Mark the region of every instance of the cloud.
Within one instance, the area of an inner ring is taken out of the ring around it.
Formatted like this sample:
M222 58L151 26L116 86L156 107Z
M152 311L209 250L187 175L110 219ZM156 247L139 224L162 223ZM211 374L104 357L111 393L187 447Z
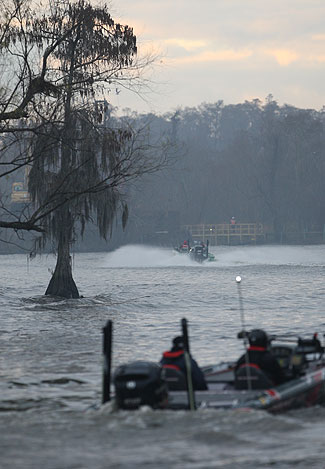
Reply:
M190 40L178 38L172 38L164 41L166 42L164 43L178 46L186 50L187 51L192 51L206 46L206 42L202 40Z
M319 63L324 63L325 61L325 55L323 54L319 55L313 56L311 58L311 61Z
M151 95L150 99L161 109L181 105L193 106L197 103L216 100L216 92L219 98L229 102L238 102L244 98L264 97L271 93L279 100L297 105L318 108L324 103L325 41L324 19L325 11L325 0L274 0L269 2L260 0L203 0L201 11L196 0L124 0L118 3L124 17L121 22L133 26L138 39L139 55L150 49L161 51L162 60L153 75L161 87L161 94ZM200 13L204 14L204 23L198 21ZM218 68L217 73L210 73L212 68ZM117 98L122 99L122 92Z
M274 49L272 50L268 50L267 53L275 58L279 65L284 66L290 65L291 63L296 61L298 59L298 55L294 52L287 49Z
M221 61L227 62L243 60L251 56L253 51L247 50L241 50L237 51L229 49L228 50L212 51L206 51L199 54L189 56L185 57L181 57L173 60L174 64L176 61L177 63L188 64L203 62L223 62Z
M313 41L325 41L325 34L315 34L317 35L313 35L312 38Z

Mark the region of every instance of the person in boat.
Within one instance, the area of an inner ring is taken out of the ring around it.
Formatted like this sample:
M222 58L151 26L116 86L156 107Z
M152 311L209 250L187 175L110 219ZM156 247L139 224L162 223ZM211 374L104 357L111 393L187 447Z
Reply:
M207 247L204 242L200 241L195 241L194 245L190 250L191 257L192 257L196 260L202 260L208 257L208 253Z
M268 344L269 342L267 334L262 329L254 329L248 334L249 345L247 352L241 356L237 362L235 368L235 373L242 367L248 365L257 367L271 380L274 385L282 384L286 379L285 375L275 356L268 349ZM246 359L246 354L249 356Z
M178 336L173 339L172 346L171 350L164 352L162 358L160 362L163 368L173 368L181 372L186 376L186 368L184 352L184 341L182 336ZM195 360L190 355L192 380L194 390L208 390L207 385L202 371Z
M182 251L183 250L187 250L188 252L189 248L189 244L188 241L185 240L181 246Z
M179 252L189 252L190 249L189 242L185 240L177 249Z

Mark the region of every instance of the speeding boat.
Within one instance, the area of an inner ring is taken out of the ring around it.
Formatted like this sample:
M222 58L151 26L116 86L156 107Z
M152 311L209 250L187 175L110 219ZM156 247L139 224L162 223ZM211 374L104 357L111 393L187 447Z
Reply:
M215 261L215 255L209 252L209 242L208 239L206 244L200 241L194 241L194 245L191 247L189 241L184 241L181 245L174 248L174 250L181 254L189 254L190 258L195 261L201 263L204 261Z
M195 242L193 246L190 248L189 253L191 259L197 262L201 263L205 261L215 261L215 256L211 253L209 251L209 243L208 239L206 244L203 244L205 243L199 241Z
M286 338L274 336L270 338L270 346L272 351L286 375L286 382L275 387L263 371L257 367L251 366L245 367L239 372L234 373L236 361L232 361L206 366L202 368L209 389L202 391L194 391L191 384L190 371L186 376L176 369L170 368L163 368L157 363L142 361L137 361L119 366L114 372L114 402L117 409L137 409L142 405L150 406L155 409L170 409L174 410L185 409L195 410L199 408L230 409L260 409L274 413L283 412L294 408L325 404L325 368L324 347L315 334L310 338ZM104 377L103 403L110 399L110 371L108 379L108 366L106 366L106 386ZM189 354L187 323L183 318L182 323L182 332L185 339L185 353ZM245 333L241 332L237 338L245 338ZM110 348L104 343L104 352ZM109 358L105 363L111 363Z

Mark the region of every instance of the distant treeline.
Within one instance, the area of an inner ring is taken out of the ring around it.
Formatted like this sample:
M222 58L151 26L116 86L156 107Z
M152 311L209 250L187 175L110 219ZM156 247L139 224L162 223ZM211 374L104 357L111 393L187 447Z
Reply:
M152 139L162 136L170 144L165 147L170 155L170 164L167 170L146 179L129 189L130 205L129 239L136 241L142 236L166 231L166 223L170 225L173 218L175 225L228 222L233 215L241 223L262 223L272 227L275 233L316 229L322 230L325 223L325 141L324 126L325 110L300 109L287 105L280 106L270 94L264 103L258 100L232 105L225 105L222 101L212 104L203 104L196 108L187 108L162 116L142 115L135 118L139 125L149 121Z
M274 240L283 240L283 233L302 233L310 231L323 232L325 223L325 110L300 109L287 105L281 106L269 95L265 102L255 100L234 105L226 105L221 101L192 108L181 109L161 116L133 114L120 118L129 122L134 129L146 127L153 147L164 145L169 159L168 167L156 174L147 176L136 182L125 185L125 196L129 205L129 219L125 233L118 224L113 230L113 238L107 241L100 240L91 227L86 228L84 238L76 243L75 250L115 249L122 244L140 242L165 245L177 244L186 233L182 232L182 225L228 223L232 216L236 217L237 223L261 223L274 233Z

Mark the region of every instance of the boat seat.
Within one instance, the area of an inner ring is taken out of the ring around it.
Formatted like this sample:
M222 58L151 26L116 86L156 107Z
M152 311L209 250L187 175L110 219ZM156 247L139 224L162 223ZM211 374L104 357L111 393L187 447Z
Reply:
M185 375L180 371L173 368L165 367L163 367L163 370L162 375L166 382L169 390L174 391L182 391L187 389L186 380Z
M251 364L244 364L235 372L235 389L240 390L245 390L249 389L248 381L248 377L251 384L250 388L254 390L262 389L266 389L274 387L274 383L270 380L262 370L255 365Z

